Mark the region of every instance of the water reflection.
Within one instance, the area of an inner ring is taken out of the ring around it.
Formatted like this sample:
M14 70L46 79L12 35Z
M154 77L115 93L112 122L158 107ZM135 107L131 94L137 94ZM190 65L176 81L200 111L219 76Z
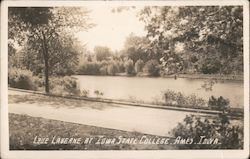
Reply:
M243 99L244 96L243 83L242 81L211 81L203 79L189 79L179 78L175 80L174 78L167 78L129 77L107 76L74 76L79 79L80 89L90 90L89 96L95 96L94 91L97 90L103 92L103 97L107 98L116 99L131 99L143 101L148 102L154 102L155 100L164 101L162 98L162 92L168 89L178 92L181 92L185 95L189 95L194 94L207 100L212 95L216 97L222 96L229 99L231 107L243 107L244 100ZM207 87L207 89L202 89L202 86ZM207 82L207 86L203 85ZM210 85L211 88L208 87Z

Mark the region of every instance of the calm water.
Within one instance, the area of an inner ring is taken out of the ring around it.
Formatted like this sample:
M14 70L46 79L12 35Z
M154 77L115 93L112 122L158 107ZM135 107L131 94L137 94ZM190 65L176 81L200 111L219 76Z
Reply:
M212 91L207 91L201 88L201 86L205 80L201 79L191 79L179 78L176 80L172 78L165 78L133 77L105 76L87 76L73 76L78 78L81 89L89 90L89 96L96 97L94 93L95 90L98 90L104 93L103 97L113 99L133 99L147 101L145 102L163 101L162 97L163 91L169 89L175 91L179 91L187 95L194 94L206 100L208 100L211 95L213 95L217 97L222 96L229 99L231 107L243 107L244 100L243 99L244 93L243 86L243 82L239 81L222 81L215 84Z

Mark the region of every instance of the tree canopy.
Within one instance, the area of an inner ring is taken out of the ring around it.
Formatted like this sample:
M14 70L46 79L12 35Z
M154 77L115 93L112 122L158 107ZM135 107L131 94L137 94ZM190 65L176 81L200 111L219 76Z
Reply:
M41 70L45 73L45 89L48 94L49 92L49 75L56 73L63 73L61 69L66 67L68 68L72 66L78 58L79 49L80 45L74 37L74 34L78 31L84 31L88 29L94 25L90 23L89 24L88 11L87 9L78 7L9 7L9 17L8 21L9 27L8 34L9 32L9 46L12 46L13 42L17 42L22 47L26 55L32 54L32 58L34 58L34 61L27 59L30 63L38 62ZM39 65L32 65L31 68L35 67Z
M145 28L147 32L147 36L151 43L151 49L154 53L163 52L161 62L167 69L172 65L176 72L184 70L186 68L192 68L199 72L206 73L222 73L243 72L243 8L240 6L190 6L178 7L164 6L162 7L146 7L141 11L139 16L141 21L145 22ZM179 52L175 51L178 44L183 44L183 50Z

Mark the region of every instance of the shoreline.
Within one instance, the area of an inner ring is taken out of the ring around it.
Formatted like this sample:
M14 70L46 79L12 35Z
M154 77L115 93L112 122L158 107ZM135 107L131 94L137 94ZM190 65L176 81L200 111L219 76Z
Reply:
M176 77L176 79L180 78L191 79L203 79L220 80L238 81L244 81L244 75L231 75L233 74L228 75L210 74L177 74ZM122 73L118 73L120 74L112 75L96 75L84 74L80 74L70 75L73 76L90 76L111 77L136 77L145 78L143 77L150 78L175 78L175 76L174 74L170 75L156 76L150 76L145 74L131 75L126 74Z

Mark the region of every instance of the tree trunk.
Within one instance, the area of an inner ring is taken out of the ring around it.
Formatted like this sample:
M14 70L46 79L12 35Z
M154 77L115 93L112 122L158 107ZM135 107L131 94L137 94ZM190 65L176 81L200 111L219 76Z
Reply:
M45 91L48 95L49 91L49 60L48 51L46 37L44 33L42 31L43 39L43 50L44 62L45 66L44 70L45 68L44 74L45 72Z
M45 91L48 95L49 91L49 71L48 58L46 58L44 59L45 63Z

